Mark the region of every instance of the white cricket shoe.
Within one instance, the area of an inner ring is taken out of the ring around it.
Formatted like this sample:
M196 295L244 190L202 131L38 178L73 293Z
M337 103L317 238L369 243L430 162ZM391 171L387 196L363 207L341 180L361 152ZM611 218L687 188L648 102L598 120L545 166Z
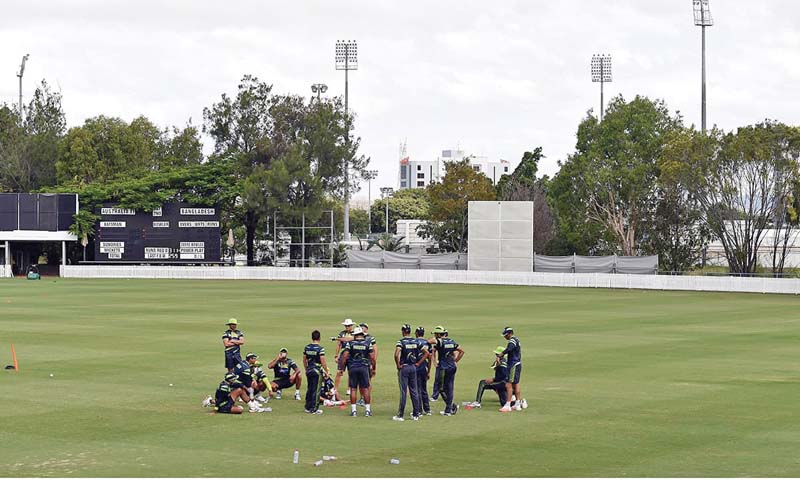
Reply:
M504 406L498 410L503 413L511 412L512 410L510 406Z
M255 397L255 400L260 403L266 403L270 400L267 398L265 398L261 395L259 395Z
M528 403L525 398L521 401L521 405L523 409L527 409L528 407Z
M301 397L299 392L295 392L294 399L299 401L300 399L301 401Z
M521 402L517 402L517 404L512 408L516 411L521 411L522 409Z
M278 400L282 398L282 392L283 391L279 390L275 393L275 399L279 399Z
M212 398L213 397L209 396L202 402L202 406L205 407L210 407L212 404Z
M394 421L403 422L404 420L404 418L399 416L393 416L392 419Z

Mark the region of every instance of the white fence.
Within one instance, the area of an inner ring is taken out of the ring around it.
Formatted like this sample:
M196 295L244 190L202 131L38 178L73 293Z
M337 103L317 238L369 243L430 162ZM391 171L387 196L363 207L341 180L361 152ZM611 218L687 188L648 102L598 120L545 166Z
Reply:
M800 294L800 279L642 275L587 273L504 272L383 269L247 267L112 266L61 266L61 276L67 278L112 278L274 280L413 283L476 284L625 289L703 291Z
M11 277L10 273L11 273L9 268L7 272L7 270L5 265L0 265L0 278L2 278Z

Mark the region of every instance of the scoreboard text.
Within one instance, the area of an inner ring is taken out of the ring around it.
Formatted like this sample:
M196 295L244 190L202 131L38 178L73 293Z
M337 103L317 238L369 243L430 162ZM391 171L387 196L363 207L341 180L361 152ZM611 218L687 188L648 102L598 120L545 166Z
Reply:
M164 262L175 263L203 263L220 261L220 232L219 213L217 208L197 207L184 203L169 203L150 212L118 207L112 204L104 204L99 211L100 219L96 225L95 261L113 261L156 263Z

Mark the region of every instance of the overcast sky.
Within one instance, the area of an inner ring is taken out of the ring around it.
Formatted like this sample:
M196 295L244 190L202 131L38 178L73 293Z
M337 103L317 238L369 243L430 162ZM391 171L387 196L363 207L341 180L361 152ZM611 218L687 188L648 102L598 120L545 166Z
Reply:
M193 0L152 1L74 0L2 0L0 10L0 102L17 102L17 69L23 53L32 54L25 73L25 95L43 78L62 92L69 126L81 125L87 117L103 114L130 120L142 113L161 126L202 123L202 110L225 92L234 93L239 79L247 72L273 84L276 92L309 95L311 83L327 83L329 96L344 94L343 72L334 70L334 46L337 39L358 40L359 70L350 75L350 105L357 115L356 132L362 139L361 150L381 172L375 186L398 186L398 144L407 139L409 155L416 159L434 159L442 149L458 146L468 152L518 163L523 152L541 145L547 158L541 170L551 176L574 147L576 127L589 109L599 109L599 85L590 82L589 66L592 53L612 54L614 82L606 85L606 99L621 93L628 99L638 94L664 99L672 110L680 110L688 124L700 122L700 29L693 26L692 0L504 0L500 2L408 0L231 1ZM800 3L796 0L710 0L715 25L707 30L708 122L729 129L771 118L800 125Z

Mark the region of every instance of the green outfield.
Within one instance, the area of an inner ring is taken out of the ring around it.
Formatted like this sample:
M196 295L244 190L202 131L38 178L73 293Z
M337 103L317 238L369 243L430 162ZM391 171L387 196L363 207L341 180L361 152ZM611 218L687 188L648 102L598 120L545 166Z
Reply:
M486 286L306 283L243 281L46 280L0 280L0 363L11 364L10 342L14 341L22 371L0 373L0 476L159 476L271 477L464 476L512 477L525 476L800 476L800 406L800 300L793 296L627 291ZM216 387L224 372L221 339L226 318L238 317L250 350L271 357L284 345L297 362L313 328L321 329L328 350L343 318L369 322L380 348L372 418L349 418L346 411L326 408L323 416L311 416L289 395L270 403L272 414L209 415L199 402ZM504 343L500 333L505 324L514 326L523 346L523 393L531 408L501 415L496 397L487 392L482 410L462 411L455 417L427 416L419 422L391 422L399 397L391 354L401 324L445 325L466 351L456 381L456 401L473 401L478 380L491 374L492 349ZM312 466L323 455L336 455L338 461ZM300 464L292 465L292 450L301 450Z

